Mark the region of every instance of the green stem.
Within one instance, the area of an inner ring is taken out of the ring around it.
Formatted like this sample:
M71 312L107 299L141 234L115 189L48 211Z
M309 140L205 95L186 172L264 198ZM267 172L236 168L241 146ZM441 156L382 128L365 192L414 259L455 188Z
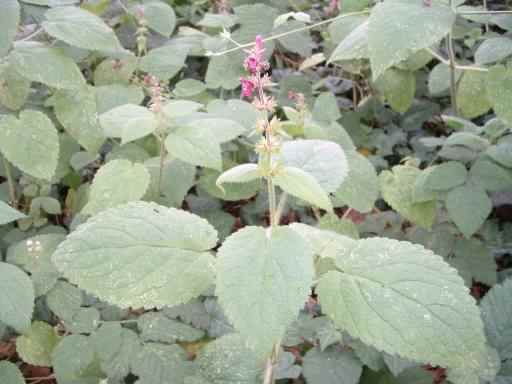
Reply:
M269 208L270 224L272 228L272 229L278 226L279 224L277 221L277 213L276 196L275 187L272 178L272 176L268 176L270 177L267 177L267 186L269 201Z
M11 205L15 208L17 208L16 192L16 188L14 178L13 178L10 164L7 159L3 156L3 161L4 167L9 189L9 193L11 202Z
M508 14L512 14L512 11L457 11L456 13L459 15L491 15Z
M160 154L159 152L160 160L159 166L158 187L158 197L162 196L161 195L161 193L163 178L163 171L165 158L166 154L165 141L163 137L159 137L160 143Z

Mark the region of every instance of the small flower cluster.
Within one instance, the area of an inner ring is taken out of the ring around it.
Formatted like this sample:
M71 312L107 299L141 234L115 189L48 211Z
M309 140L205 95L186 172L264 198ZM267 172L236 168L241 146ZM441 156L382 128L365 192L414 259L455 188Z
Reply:
M150 110L155 113L159 113L161 111L162 105L164 101L164 97L162 93L162 88L158 80L155 76L147 75L144 78L144 84L149 87L151 95L151 99L149 107Z
M255 45L251 50L247 51L248 55L244 62L244 67L250 74L250 76L246 78L242 77L240 79L243 97L252 97L256 91L256 94L253 103L257 109L261 110L274 111L275 107L275 102L274 98L269 96L264 93L264 88L271 84L271 79L266 72L270 68L270 64L266 60L264 56L265 49L264 49L262 37L258 35L256 38Z

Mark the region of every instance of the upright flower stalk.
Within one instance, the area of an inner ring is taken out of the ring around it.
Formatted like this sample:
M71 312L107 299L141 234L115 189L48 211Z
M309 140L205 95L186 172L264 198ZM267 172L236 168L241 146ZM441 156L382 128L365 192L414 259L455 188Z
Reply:
M278 169L279 165L275 162L275 158L279 153L281 149L281 144L279 138L280 124L276 118L269 120L268 116L274 112L276 104L275 99L265 93L265 88L271 85L271 80L267 72L270 68L270 64L266 60L264 55L265 51L263 44L263 40L261 36L257 36L254 47L247 51L248 55L244 61L244 67L249 73L249 77L241 77L242 96L249 98L253 97L253 105L260 111L264 112L263 117L258 120L256 126L257 131L263 135L262 139L256 146L256 150L259 155L259 165L260 171L267 181L267 187L268 191L270 224L272 229L278 225L277 208L275 188L272 177Z
M280 139L281 129L279 120L274 116L270 121L268 116L275 112L276 103L274 98L265 93L265 88L271 85L271 79L267 73L271 66L264 56L265 51L262 37L258 35L253 48L247 51L248 55L244 62L244 66L250 76L240 78L242 89L242 96L248 98L253 97L253 105L263 114L256 124L256 130L263 136L256 146L256 151L259 155L258 167L261 174L267 182L270 224L269 235L272 236L273 229L279 225L279 217L276 199L276 195L273 177L279 170L278 160L281 149L281 143ZM280 342L276 342L273 348L271 354L266 363L263 384L273 384L274 380L274 372L279 360Z

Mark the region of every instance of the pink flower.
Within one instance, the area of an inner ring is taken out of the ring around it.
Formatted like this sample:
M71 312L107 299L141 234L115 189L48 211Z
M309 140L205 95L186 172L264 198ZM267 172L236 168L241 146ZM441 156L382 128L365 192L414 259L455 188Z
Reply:
M255 85L252 79L248 79L241 77L240 79L242 90L242 96L245 97L250 97L254 94Z
M250 73L254 75L258 72L262 72L268 68L269 64L265 61L264 56L265 48L264 50L263 39L259 34L255 40L255 44L253 48L248 51L248 57L244 61L244 66Z

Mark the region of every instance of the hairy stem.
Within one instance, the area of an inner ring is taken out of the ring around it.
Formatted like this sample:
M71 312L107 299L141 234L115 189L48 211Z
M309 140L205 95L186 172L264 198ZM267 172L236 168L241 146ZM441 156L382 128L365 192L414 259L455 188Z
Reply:
M8 184L10 199L11 205L15 208L17 208L16 189L14 178L13 178L10 164L7 159L3 156L3 162L5 170L5 172Z
M160 148L159 152L160 160L159 166L158 187L158 194L159 198L161 196L161 192L163 179L163 171L165 158L166 154L165 141L163 137L160 137Z

